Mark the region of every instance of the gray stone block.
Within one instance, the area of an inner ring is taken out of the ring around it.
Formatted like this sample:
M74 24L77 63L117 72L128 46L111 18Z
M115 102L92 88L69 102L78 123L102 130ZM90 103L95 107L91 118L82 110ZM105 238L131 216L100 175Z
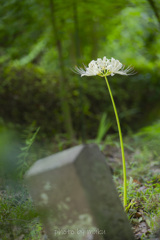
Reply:
M134 238L126 215L124 211L113 182L110 170L103 155L95 144L88 145L80 145L40 160L35 163L26 174L26 180L32 197L38 209L41 218L50 239L61 240L67 239L68 240L103 240L133 240Z

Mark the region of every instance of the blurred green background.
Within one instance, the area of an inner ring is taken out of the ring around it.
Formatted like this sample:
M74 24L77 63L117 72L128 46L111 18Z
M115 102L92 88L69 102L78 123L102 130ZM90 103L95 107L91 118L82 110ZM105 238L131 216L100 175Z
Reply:
M84 142L88 143L93 142L97 143L104 154L113 171L113 177L118 187L122 190L122 170L120 150L117 127L114 112L106 84L105 79L97 76L93 77L82 77L73 72L74 67L86 65L92 60L105 57L117 59L127 67L133 66L137 74L130 76L117 75L108 77L119 115L124 141L127 169L127 176L129 180L128 189L128 202L136 199L137 205L132 206L136 214L139 209L144 213L146 222L153 230L154 220L158 226L159 221L154 216L160 216L159 205L160 155L160 0L65 0L0 0L0 11L0 145L0 239L6 240L10 239L43 240L44 231L25 186L22 181L25 173L32 164L37 160L62 150ZM134 220L140 222L130 211L129 216L130 221L134 226ZM141 194L135 183L143 185ZM13 186L14 192L10 192L9 186ZM136 226L134 232L138 231Z
M105 57L117 59L127 66L132 65L138 74L131 76L123 76L115 75L109 79L119 114L123 133L127 134L153 122L160 118L160 110L159 106L160 96L160 0L120 0L116 1L108 0L91 1L87 0L48 0L44 1L40 0L1 0L0 19L0 116L1 125L9 126L20 131L33 124L40 128L39 135L40 140L53 139L60 135L64 135L71 139L75 138L86 139L96 137L99 124L103 114L107 113L107 120L110 125L110 133L116 132L116 124L113 110L106 84L104 79L99 77L81 77L72 71L75 65L80 66L87 65L91 60Z

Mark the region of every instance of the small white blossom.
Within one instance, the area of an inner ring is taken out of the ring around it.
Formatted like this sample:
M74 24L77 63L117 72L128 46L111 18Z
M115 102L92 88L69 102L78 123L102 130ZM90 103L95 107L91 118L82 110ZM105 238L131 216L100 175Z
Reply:
M75 72L81 75L81 77L84 76L93 76L97 75L102 77L109 76L109 75L114 76L115 74L126 75L131 75L135 73L132 67L127 67L129 68L124 69L124 67L120 61L118 60L113 59L115 58L108 59L105 57L102 58L104 59L99 58L95 61L96 60L92 60L89 64L88 67L84 66L84 69L82 68L75 67Z

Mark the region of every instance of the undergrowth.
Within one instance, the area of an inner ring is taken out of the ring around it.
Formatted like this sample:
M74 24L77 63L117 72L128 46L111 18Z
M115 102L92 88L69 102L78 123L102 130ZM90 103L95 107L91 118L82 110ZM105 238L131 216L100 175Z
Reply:
M160 139L159 135L155 134L149 137L149 133L146 132L146 129L142 129L138 134L127 137L124 139L125 145L125 151L127 163L127 172L128 180L127 184L128 192L128 205L126 209L127 215L135 234L136 239L146 240L160 237L159 227L160 221L160 165L159 161L160 151ZM8 183L0 189L0 239L5 240L22 240L37 240L48 239L45 234L43 227L39 219L38 214L23 182L22 176L30 165L37 159L49 154L80 144L80 141L68 142L64 136L58 136L49 145L45 147L45 153L42 151L37 152L37 146L34 150L36 136L38 132L38 129L33 130L24 135L27 136L21 149L17 162L19 174L18 187L17 187L17 182L12 183L13 187ZM103 127L105 126L106 116L103 116L97 137L95 140L88 140L88 142L93 142L97 143L104 154L113 171L113 177L121 199L122 194L122 169L120 151L117 136L108 134L110 123L107 123L107 128Z

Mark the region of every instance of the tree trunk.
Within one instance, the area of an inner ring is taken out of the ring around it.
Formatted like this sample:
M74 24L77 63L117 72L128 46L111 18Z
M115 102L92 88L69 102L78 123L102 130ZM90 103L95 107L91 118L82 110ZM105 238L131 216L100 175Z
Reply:
M153 11L157 19L159 24L159 29L160 27L160 16L157 8L156 7L156 6L153 0L148 0L149 3L152 8Z
M67 100L67 96L66 85L67 81L65 72L63 59L62 48L61 39L60 39L56 23L55 12L54 0L49 0L50 5L51 17L51 21L52 23L54 36L58 53L59 63L61 75L60 74L59 85L59 91L61 103L61 110L64 118L64 124L65 130L67 134L70 139L74 137L74 132L73 130L71 117L69 105Z
M80 44L79 29L78 19L77 4L77 0L73 0L72 5L73 3L73 19L74 23L75 39L76 55L77 63L79 64L83 64L80 62L81 58ZM85 131L84 111L83 109L84 105L83 96L83 87L82 82L79 77L79 105L80 111L79 126L80 124L79 128L81 132L81 138L83 143L85 143L86 136Z

